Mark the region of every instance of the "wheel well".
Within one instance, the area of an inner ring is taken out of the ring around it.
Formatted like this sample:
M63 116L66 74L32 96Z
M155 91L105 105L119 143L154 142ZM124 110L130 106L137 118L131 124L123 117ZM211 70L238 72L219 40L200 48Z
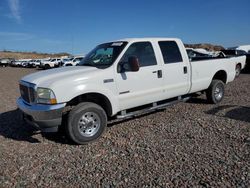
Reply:
M214 76L212 80L216 80L215 79L223 81L225 84L227 81L227 75L225 71L221 70L217 72Z
M103 95L98 93L88 93L86 94L80 95L74 98L67 103L67 106L75 106L80 103L83 102L92 102L99 105L100 106L104 109L107 115L107 116L111 117L112 115L112 106L109 100L106 96Z
M242 68L241 63L237 63L236 65L237 66L235 67L240 66L240 68Z

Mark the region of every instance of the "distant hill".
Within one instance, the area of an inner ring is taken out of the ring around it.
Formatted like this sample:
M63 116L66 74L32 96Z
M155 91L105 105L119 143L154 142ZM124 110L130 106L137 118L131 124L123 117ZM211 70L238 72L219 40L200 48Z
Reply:
M219 51L224 49L224 47L222 46L209 44L203 43L205 44L185 44L185 47L190 48L201 48L205 49L209 51Z
M51 57L56 57L67 56L71 55L68 53L58 53L52 54L46 53L30 52L21 52L5 51L0 51L0 58L5 58L22 59L39 59Z

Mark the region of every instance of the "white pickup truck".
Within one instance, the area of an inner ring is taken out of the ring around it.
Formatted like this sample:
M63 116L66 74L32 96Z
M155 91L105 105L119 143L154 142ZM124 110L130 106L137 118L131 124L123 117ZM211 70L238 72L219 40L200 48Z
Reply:
M44 131L57 131L58 128L65 127L66 132L73 141L79 144L85 144L98 138L104 132L108 120L115 118L127 118L142 113L166 107L174 102L186 100L188 96L198 92L205 92L210 103L218 103L223 99L224 93L224 86L235 79L235 66L237 62L245 62L246 57L220 58L190 62L183 44L180 39L170 38L143 38L141 39L127 39L101 44L91 51L77 67L64 67L52 70L43 71L23 77L20 81L20 90L21 96L17 101L17 105L24 115L24 119Z

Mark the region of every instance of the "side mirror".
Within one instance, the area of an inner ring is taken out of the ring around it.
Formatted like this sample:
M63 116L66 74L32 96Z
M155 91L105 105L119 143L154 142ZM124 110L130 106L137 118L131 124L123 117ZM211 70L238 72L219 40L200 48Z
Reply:
M121 62L118 64L117 71L118 73L131 72L135 72L139 71L139 67L140 67L138 58L134 56L130 56L132 57L129 57L127 62Z
M139 71L139 67L140 67L138 58L136 56L132 56L128 58L128 63L130 67L130 70L133 72L135 72Z

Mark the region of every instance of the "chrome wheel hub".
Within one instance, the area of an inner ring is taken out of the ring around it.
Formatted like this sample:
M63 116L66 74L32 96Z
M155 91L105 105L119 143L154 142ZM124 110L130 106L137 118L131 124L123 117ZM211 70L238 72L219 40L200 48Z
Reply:
M86 113L82 115L78 122L78 129L81 135L83 135L85 137L90 137L96 134L98 131L99 130L101 121L99 117L96 113L92 112L86 112Z
M236 76L239 76L240 74L240 68L238 66L236 69Z
M214 95L217 101L220 101L222 99L223 95L223 88L222 87L218 85L218 87L217 85L214 91Z

